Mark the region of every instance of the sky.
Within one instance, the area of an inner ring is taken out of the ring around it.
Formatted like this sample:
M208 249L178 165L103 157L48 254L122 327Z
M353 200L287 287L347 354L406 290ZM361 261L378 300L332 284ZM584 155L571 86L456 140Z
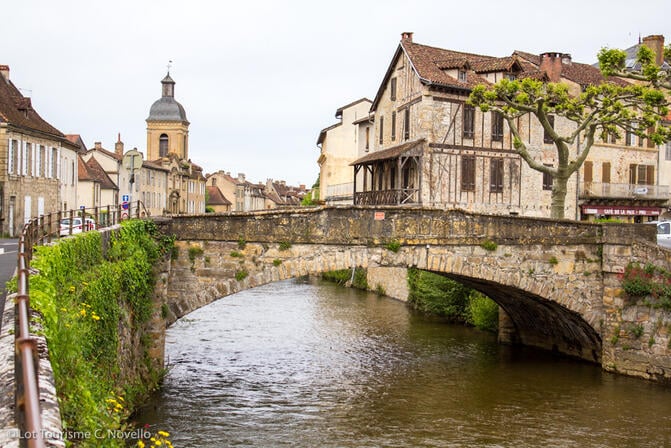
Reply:
M638 43L639 36L662 34L671 44L671 1L565 0L560 2L479 0L382 0L275 0L196 0L182 1L116 0L25 0L6 2L2 9L0 63L10 66L10 80L31 100L35 111L64 134L80 134L89 149L97 142L112 151L119 133L127 151L135 147L146 155L146 121L152 103L161 97L161 81L168 71L175 82L175 99L184 106L189 122L189 158L207 173L224 170L235 176L244 172L248 181L285 180L288 185L312 185L319 175L317 139L321 130L336 123L336 109L364 97L373 100L404 32L414 32L413 42L447 49L494 56L509 56L515 49L535 53L557 51L571 54L575 62L593 63L600 48L626 48Z

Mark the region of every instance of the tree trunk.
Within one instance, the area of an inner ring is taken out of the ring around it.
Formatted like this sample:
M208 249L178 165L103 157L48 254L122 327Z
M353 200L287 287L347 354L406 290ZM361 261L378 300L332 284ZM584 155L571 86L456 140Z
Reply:
M567 191L568 177L558 177L553 178L553 185L551 197L551 218L556 219L564 219L564 213Z

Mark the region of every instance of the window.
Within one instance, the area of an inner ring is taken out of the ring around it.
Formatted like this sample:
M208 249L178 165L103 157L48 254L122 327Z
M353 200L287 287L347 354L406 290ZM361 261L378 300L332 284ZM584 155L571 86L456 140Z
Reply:
M159 157L167 157L168 153L168 148L169 140L167 135L165 134L161 134L159 141Z
M504 162L504 158L495 158L490 160L490 192L494 193L498 193L503 192L503 184Z
M496 111L492 111L492 128L491 137L492 141L503 141L503 113Z
M25 143L25 149L23 153L22 172L23 175L27 176L31 174L30 169L31 157L32 151L32 147L31 143Z
M462 191L475 191L475 156L462 156L461 163L461 187Z
M466 70L459 70L458 75L458 80L462 82L466 82L467 78L467 74Z
M365 132L365 149L368 150L369 150L370 144L370 128L368 127L366 127Z
M583 165L583 178L584 182L592 182L593 180L593 162L591 161L585 161Z
M631 128L627 128L626 130L625 141L625 145L628 146L633 146L634 144L634 134L632 129Z
M18 140L11 140L11 144L9 150L9 157L8 174L17 174L18 170Z
M404 140L408 140L410 137L410 114L409 107L405 109L404 114Z
M390 81L390 97L391 101L395 101L397 97L397 78L392 78Z
M391 140L394 141L395 141L396 133L396 112L392 112L391 121Z
M670 141L666 143L665 150L665 160L671 160L671 141Z
M611 179L611 166L610 162L604 162L602 165L602 183L610 183Z
M379 144L381 145L383 144L383 140L384 122L384 118L382 117L380 117L379 136Z
M54 178L58 178L58 165L59 167L58 149L56 148L52 148L52 166L51 177Z
M505 75L506 79L507 79L511 81L515 80L517 78L515 74L513 73L508 73Z
M464 105L463 122L463 138L473 138L474 134L474 127L475 107L471 105Z
M544 143L553 143L554 141L551 136L545 128L544 129ZM553 130L554 130L554 126L555 118L553 115L548 115L547 118L549 123Z
M551 174L543 172L543 180L542 189L545 190L552 190L553 184L553 179ZM544 166L552 167L552 165L545 164L547 165Z
M630 184L637 185L654 185L654 165L641 165L631 164L629 172Z

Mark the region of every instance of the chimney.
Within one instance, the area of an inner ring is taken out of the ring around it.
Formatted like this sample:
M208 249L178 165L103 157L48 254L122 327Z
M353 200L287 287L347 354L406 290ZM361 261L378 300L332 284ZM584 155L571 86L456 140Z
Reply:
M655 60L656 65L661 66L664 60L664 35L652 35L643 38L643 45L645 45L653 51L656 55Z
M9 81L9 75L10 69L8 65L0 65L0 73L5 80L8 81Z
M546 73L551 82L560 82L562 70L562 65L571 65L571 58L570 54L565 54L557 52L547 52L540 55L541 60L539 69Z
M102 147L101 142L94 142L94 149L98 150L103 148Z
M413 40L413 32L403 32L402 35L402 41L406 41L412 42Z
M118 135L118 140L115 144L115 153L120 156L123 156L123 153L124 145L120 138L120 132Z

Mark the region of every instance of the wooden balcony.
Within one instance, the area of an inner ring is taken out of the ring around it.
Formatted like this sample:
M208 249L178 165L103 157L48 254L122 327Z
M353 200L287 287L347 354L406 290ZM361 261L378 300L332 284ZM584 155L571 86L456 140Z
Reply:
M405 189L395 189L374 191L356 192L354 194L354 205L395 205L420 204L419 197L419 189L403 188Z
M666 201L670 198L668 185L648 185L626 184L600 183L594 182L586 182L581 185L579 193L580 199L625 199L629 200L636 199L641 200Z

